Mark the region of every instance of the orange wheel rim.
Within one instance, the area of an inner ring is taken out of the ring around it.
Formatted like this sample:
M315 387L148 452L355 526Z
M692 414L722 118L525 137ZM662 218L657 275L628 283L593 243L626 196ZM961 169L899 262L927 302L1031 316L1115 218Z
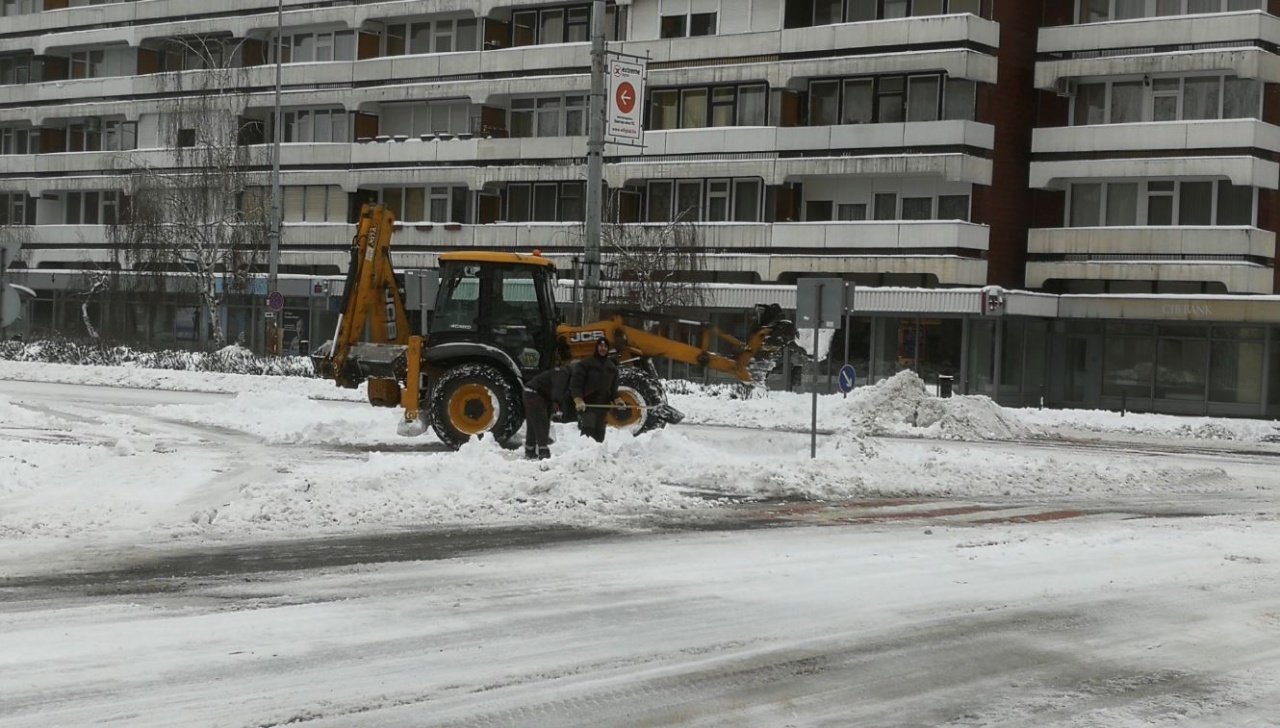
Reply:
M468 435L478 435L491 429L496 419L493 393L487 386L475 383L468 383L461 386L452 394L448 403L448 410L450 421L457 430Z
M628 391L621 391L618 398L626 405L625 416L620 417L621 408L613 408L608 410L606 420L609 425L614 427L625 428L631 427L639 423L644 417L643 403L635 393Z

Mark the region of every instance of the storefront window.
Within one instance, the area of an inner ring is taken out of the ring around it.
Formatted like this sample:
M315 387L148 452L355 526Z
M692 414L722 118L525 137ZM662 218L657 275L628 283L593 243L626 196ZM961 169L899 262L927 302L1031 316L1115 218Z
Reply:
M878 329L874 378L876 382L890 377L900 371L911 368L909 356L905 361L901 356L903 352L901 328L907 321L895 318L882 318L877 321ZM913 344L910 348L914 350Z
M1271 333L1270 355L1269 360L1270 366L1269 400L1269 404L1273 406L1280 405L1280 328L1272 328Z
M1215 327L1213 333L1214 341L1210 351L1209 401L1243 404L1258 404L1261 400L1263 368L1263 329L1251 327Z
M993 394L995 356L994 358L995 328L995 320L970 320L968 381L964 391L969 394Z
M1155 394L1157 399L1185 400L1192 401L1203 400L1205 396L1206 368L1208 349L1207 327L1196 325L1161 326L1157 348L1156 389Z
M1151 395L1152 378L1154 369L1155 340L1147 336L1109 336L1105 339L1104 350L1102 394L1109 397L1119 397L1149 399Z

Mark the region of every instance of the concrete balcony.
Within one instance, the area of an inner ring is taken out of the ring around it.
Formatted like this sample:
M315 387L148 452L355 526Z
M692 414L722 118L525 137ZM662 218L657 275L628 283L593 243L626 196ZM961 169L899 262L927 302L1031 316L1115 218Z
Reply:
M1086 154L1096 152L1124 152L1157 150L1174 152L1187 150L1252 148L1280 153L1280 127L1253 119L1231 119L1170 122L1158 122L1041 128L1033 131L1033 154Z
M941 154L897 154L759 159L697 160L654 160L632 159L605 166L605 177L611 187L652 179L739 177L745 176L760 177L770 185L815 178L860 176L877 177L933 176L949 181L985 185L991 185L992 163L990 159L955 153Z
M1275 189L1280 185L1280 164L1251 156L1225 156L1181 157L1172 156L1157 158L1134 158L1088 159L1053 161L1033 161L1030 166L1030 187L1045 189L1065 189L1072 181L1100 179L1133 178L1169 178L1200 177L1229 179L1233 184Z
M1223 255L1246 256L1269 259L1275 259L1276 233L1252 227L1090 227L1086 228L1070 228L1034 229L1029 232L1028 252L1034 254L1098 255Z
M1115 280L1138 281L1219 282L1225 285L1229 294L1274 294L1274 269L1242 262L1185 261L1163 262L1135 261L1054 261L1050 262L1029 262L1026 267L1026 285L1030 288L1041 288L1050 280Z
M1233 71L1237 76L1280 82L1280 57L1259 47L1275 47L1280 41L1280 19L1258 11L1205 15L1176 16L1042 28L1039 34L1038 53L1085 54L1114 51L1108 54L1037 62L1035 70L1036 88L1052 90L1059 78L1081 78L1136 74L1158 74L1197 71ZM1172 52L1160 49L1180 47L1186 47ZM1143 51L1155 47L1155 53Z
M725 252L805 250L852 252L871 250L956 250L986 251L989 247L989 230L986 226L957 221L877 221L869 222L795 223L693 223L702 246L710 251ZM564 248L581 249L581 227L575 223L499 223L483 225L463 225L404 222L396 233L393 248L478 249L554 250ZM287 223L284 243L290 247L347 247L354 227L343 223Z
M633 157L684 154L811 151L833 149L888 149L965 146L989 150L994 148L994 126L970 121L939 121L884 124L847 125L816 127L724 127L645 132L646 149L640 150L628 147L617 147L619 155Z
M886 272L935 275L943 285L985 285L986 261L975 258L959 257L947 252L956 249L987 250L989 232L986 227L962 222L925 221L917 222L786 223L711 223L694 225L708 253L704 259L710 270L753 273L766 282L788 273ZM443 251L475 249L529 251L538 249L567 267L569 258L581 253L580 225L569 223L513 223L482 225L462 225L435 223L403 223L394 235L393 256L398 267L432 267ZM116 262L127 268L127 262L109 249L109 229L100 225L41 225L30 228L22 258L33 269L43 263ZM330 265L345 271L353 224L339 223L286 223L282 244L282 262L291 265ZM894 249L909 251L901 255L874 252Z
M827 49L893 47L917 45L939 46L949 44L964 45L968 44L997 48L1000 43L1000 25L996 22L967 14L959 15L914 17L873 22L847 23L785 30L781 31L781 47L776 52L793 53Z

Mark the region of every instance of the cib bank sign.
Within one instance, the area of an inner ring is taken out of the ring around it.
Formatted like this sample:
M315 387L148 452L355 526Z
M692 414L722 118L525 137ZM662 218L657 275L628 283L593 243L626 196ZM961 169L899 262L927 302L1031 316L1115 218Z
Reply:
M613 53L609 53L606 58L606 74L608 78L608 88L605 141L611 143L635 146L643 146L643 101L647 62L646 58Z

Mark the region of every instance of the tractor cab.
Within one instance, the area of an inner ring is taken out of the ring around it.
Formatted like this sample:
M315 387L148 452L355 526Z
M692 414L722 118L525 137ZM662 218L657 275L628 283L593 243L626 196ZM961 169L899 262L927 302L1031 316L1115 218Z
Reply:
M506 253L469 252L443 254L440 259L437 296L427 330L431 348L452 343L482 344L504 351L520 369L525 378L553 366L558 312L554 298L555 265L541 256Z

